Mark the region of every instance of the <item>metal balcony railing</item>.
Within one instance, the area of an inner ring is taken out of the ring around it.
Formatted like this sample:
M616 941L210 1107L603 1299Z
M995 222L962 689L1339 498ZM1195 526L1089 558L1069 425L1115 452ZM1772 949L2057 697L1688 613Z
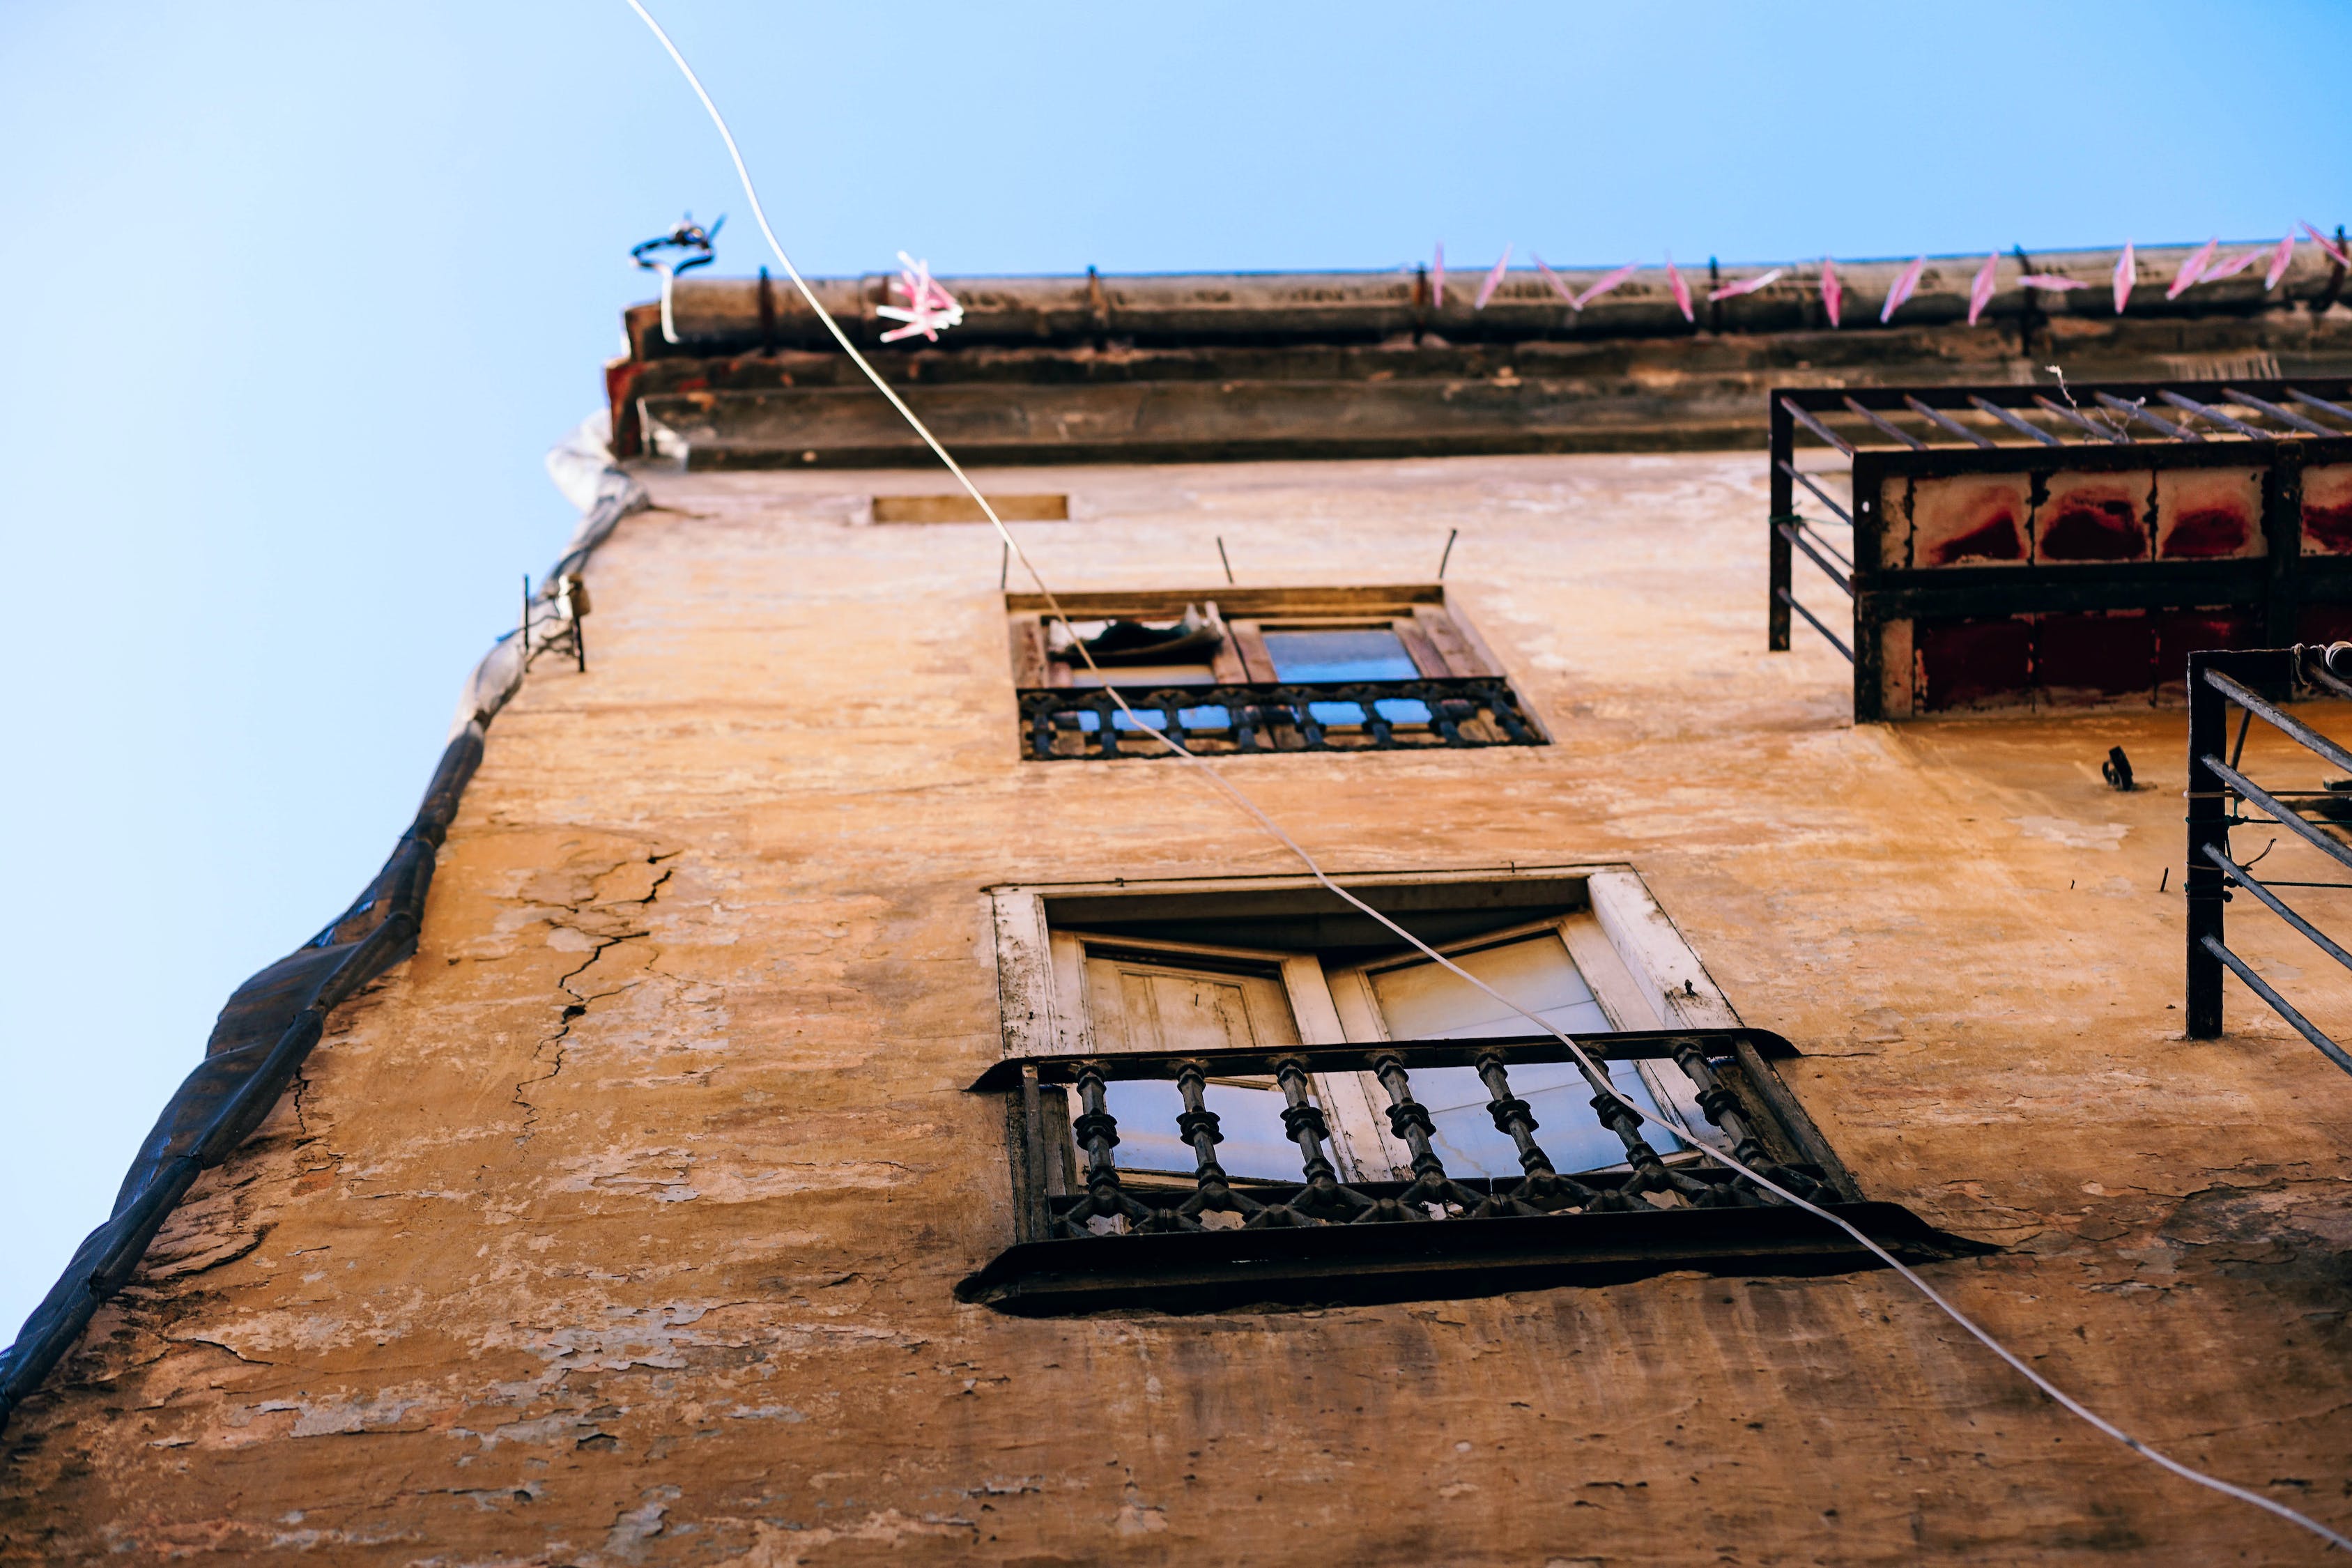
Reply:
M1624 1162L1612 1169L1560 1172L1545 1152L1528 1102L1511 1091L1512 1068L1574 1059L1556 1037L1535 1037L1197 1052L1039 1057L1000 1062L971 1087L1007 1097L1017 1240L958 1288L961 1298L1032 1315L1139 1305L1179 1310L1257 1300L1389 1300L1475 1295L1550 1283L1598 1283L1676 1268L1812 1272L1872 1266L1870 1255L1832 1226L1772 1196L1695 1149L1664 1155L1643 1136L1641 1121L1587 1069L1595 1114L1623 1147ZM1865 1202L1764 1058L1794 1053L1778 1035L1737 1029L1579 1036L1595 1060L1670 1059L1697 1086L1699 1105L1736 1157L1786 1188L1842 1214L1899 1254L1930 1259L1983 1248L1931 1228L1896 1205ZM1509 1179L1450 1174L1432 1143L1432 1116L1412 1092L1414 1069L1462 1067L1479 1074L1496 1127L1516 1143L1522 1174ZM1220 1121L1205 1103L1211 1080L1251 1075L1272 1078L1283 1096L1282 1126L1299 1153L1296 1181L1242 1181L1219 1164ZM1318 1075L1370 1073L1387 1095L1386 1120L1411 1156L1410 1180L1344 1180L1328 1149L1333 1132L1311 1087ZM1191 1178L1121 1170L1107 1086L1129 1079L1173 1083L1182 1101L1174 1130L1196 1160Z
M2226 943L2225 920L2231 885L2243 889L2336 962L2352 970L2352 954L2279 897L2282 887L2348 888L2352 884L2259 879L2233 857L2229 836L2232 827L2279 826L2344 869L2352 872L2352 777L2326 781L2315 790L2257 784L2241 771L2248 730L2258 717L2329 766L2352 776L2352 752L2281 710L2277 703L2298 697L2352 699L2352 689L2333 666L2352 667L2352 644L2339 643L2324 649L2307 647L2190 655L2187 900L2187 1036L2215 1039L2223 1030L2223 970L2232 973L2340 1068L2352 1072L2352 1055L2308 1019ZM2228 731L2231 710L2240 715L2234 743ZM2245 816L2249 805L2263 816Z
M1785 651L1799 616L1853 663L1855 717L1866 721L2055 690L2123 697L2179 681L2186 650L2329 640L2352 627L2352 381L2337 375L2136 384L1777 388L1769 397L1768 647ZM1799 554L1852 605L1850 616L1809 607L1796 592Z
M1325 683L1286 683L1121 687L1118 692L1146 723L1202 754L1247 754L1276 752L1436 749L1545 744L1546 739L1503 678L1483 677ZM1018 691L1025 754L1033 760L1167 756L1170 751L1132 728L1106 688L1024 688Z

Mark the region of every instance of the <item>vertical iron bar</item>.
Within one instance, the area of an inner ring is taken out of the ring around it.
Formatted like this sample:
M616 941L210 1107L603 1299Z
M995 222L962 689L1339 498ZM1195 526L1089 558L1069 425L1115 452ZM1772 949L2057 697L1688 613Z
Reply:
M1769 401L1770 465L1768 516L1775 520L1791 514L1795 510L1790 476L1793 465L1793 423L1780 395L1774 395ZM1792 591L1792 557L1788 541L1768 521L1769 549L1768 588L1768 651L1788 651L1791 645L1791 616L1781 595Z
M2204 943L2210 936L2217 944L2224 941L2224 876L2207 851L2229 855L2229 806L2222 780L2205 764L2203 758L2218 754L2227 741L2228 700L2203 678L2211 655L2193 652L2188 656L2189 736L2186 900L2186 1037L2192 1039L2219 1038L2223 1029L2222 963Z

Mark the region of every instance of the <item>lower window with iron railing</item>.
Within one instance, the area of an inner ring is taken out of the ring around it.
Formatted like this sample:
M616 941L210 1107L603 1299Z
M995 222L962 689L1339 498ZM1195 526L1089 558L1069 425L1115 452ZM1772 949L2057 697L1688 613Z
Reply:
M1006 1099L1016 1236L1013 1244L959 1285L958 1297L1024 1316L1139 1308L1186 1311L1267 1303L1357 1302L1467 1297L1558 1285L1601 1285L1676 1269L1748 1274L1819 1274L1876 1266L1874 1258L1832 1225L1762 1190L1693 1143L1660 1152L1628 1108L1582 1068L1595 1114L1622 1145L1625 1160L1609 1168L1560 1172L1544 1150L1528 1101L1511 1091L1510 1070L1574 1060L1557 1037L1529 1037L1300 1047L1023 1058L996 1064L971 1088ZM1693 1081L1715 1142L1780 1186L1838 1214L1906 1261L1929 1261L1994 1249L1937 1229L1896 1204L1866 1201L1766 1062L1794 1052L1777 1034L1744 1029L1580 1035L1578 1041L1597 1062L1667 1059ZM1414 1069L1471 1068L1488 1090L1487 1113L1518 1150L1517 1177L1452 1175L1433 1142L1432 1114L1413 1095ZM1219 1164L1220 1117L1206 1107L1211 1082L1255 1076L1279 1087L1283 1132L1299 1153L1297 1180L1236 1179ZM1385 1117L1410 1165L1393 1180L1343 1179L1316 1084L1356 1073L1371 1075L1386 1098ZM1181 1105L1173 1129L1196 1163L1190 1178L1121 1168L1109 1085L1139 1079L1174 1085Z
M1504 679L1487 677L1366 681L1120 687L1118 693L1142 723L1203 754L1464 748L1545 744L1543 734ZM1032 760L1167 756L1170 750L1141 732L1105 687L1036 687L1019 690L1024 753Z

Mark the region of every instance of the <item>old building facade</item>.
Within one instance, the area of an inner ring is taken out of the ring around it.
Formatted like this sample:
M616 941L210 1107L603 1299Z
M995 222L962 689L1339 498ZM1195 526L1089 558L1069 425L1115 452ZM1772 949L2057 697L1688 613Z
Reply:
M1531 1034L1335 897L1211 783L1124 726L995 534L902 451L750 279L681 291L677 350L635 311L635 353L611 372L623 465L645 494L580 571L593 601L583 658L558 639L501 709L437 851L413 954L340 1006L257 1132L186 1191L128 1282L9 1420L0 1535L10 1561L317 1560L361 1563L1302 1563L1555 1564L2306 1562L2315 1539L2160 1471L2054 1407L1890 1273L1786 1205L1718 1205L1700 1150L1739 1135L1704 1104L1712 1080L1763 1158L1853 1214L2045 1375L2153 1445L2340 1527L2352 1514L2347 1313L2352 1085L2242 991L2220 1040L2183 1037L2182 712L2163 700L2041 701L1855 723L1852 667L1816 635L1768 650L1764 390L1777 381L2005 379L2060 337L2108 374L2179 374L2161 354L2352 370L2352 331L2318 268L2292 305L1966 330L1944 316L1899 344L1789 321L1535 325L1482 342L1474 319L1319 323L1310 344L1230 317L1135 329L1116 279L1066 282L1066 322L1009 285L999 331L893 363L994 460L983 482L1093 650L1135 690L1356 684L1295 702L1165 701L1225 775L1358 896L1571 1033L1649 1037L1612 1055L1611 1080L1687 1133L1632 1160L1556 1055L1525 1049L1508 1071L1547 1159L1600 1197L1487 1219L1468 1213L1529 1171L1465 1042ZM1246 1212L1299 1210L1299 1126L1349 1204L1394 1203L1433 1153L1462 1195L1444 1220L1241 1226ZM2230 941L2317 1018L2345 1017L2352 983L2288 929L2244 922ZM1114 1117L1125 1217L1088 1214L1090 1112ZM1201 1195L1187 1106L1217 1112L1230 1215ZM1085 1061L1199 1060L1194 1105L1176 1069L1087 1083ZM1422 1041L1403 1068L1427 1121L1391 1117L1382 1050ZM2258 724L2242 757L2319 777ZM2101 777L2121 746L2140 788Z

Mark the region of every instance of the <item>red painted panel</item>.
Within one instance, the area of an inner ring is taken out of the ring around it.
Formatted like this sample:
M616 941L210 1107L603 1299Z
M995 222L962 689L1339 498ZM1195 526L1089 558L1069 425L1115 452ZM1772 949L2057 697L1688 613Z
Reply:
M2102 562L2147 559L2150 548L2144 516L2153 478L2143 472L2119 475L2061 472L2047 479L2047 496L2036 513L2036 559L2045 562Z
M2257 612L2243 607L2158 612L2154 616L2160 690L2177 698L2186 690L2187 654L2197 651L2261 647Z
M2261 526L2263 479L2259 469L2186 469L2160 472L2157 481L2158 556L2171 559L2210 559L2263 555L2266 547Z
M2152 697L2156 680L2155 627L2145 613L2046 615L2039 618L2035 630L2034 683L2060 700L2085 700L2132 694Z
M2023 562L2027 554L2025 528L2030 508L2030 481L2023 475L1998 475L1917 480L1911 495L1912 545L1911 564L1921 567Z
M2327 465L2305 469L2303 478L2302 523L2305 552L2322 554L2352 554L2352 465Z
M2032 626L2021 619L1977 621L1921 621L1915 624L1914 645L1917 667L1920 710L1927 711L2023 700L2031 680Z

